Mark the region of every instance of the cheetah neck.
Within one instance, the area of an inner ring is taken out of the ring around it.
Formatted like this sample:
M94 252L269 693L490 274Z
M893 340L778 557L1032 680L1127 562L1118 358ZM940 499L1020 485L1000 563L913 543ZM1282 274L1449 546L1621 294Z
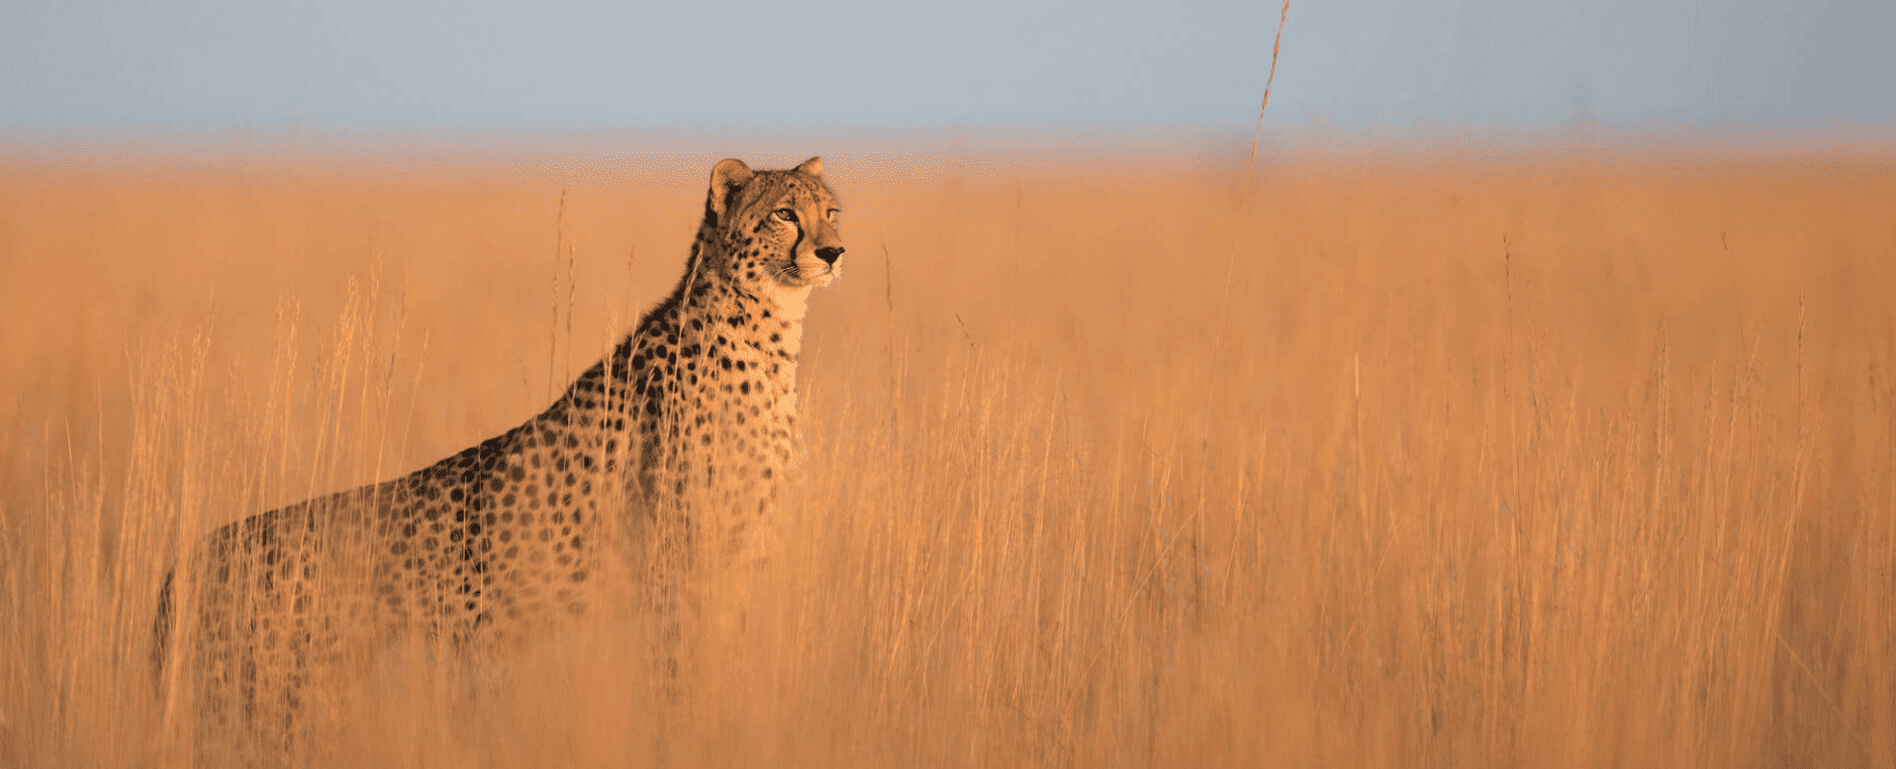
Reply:
M774 305L777 309L773 313L774 317L781 319L781 332L784 349L790 354L793 363L796 356L800 354L800 344L802 325L807 309L807 302L813 287L773 287L764 293L762 303L766 306Z
M741 289L727 281L687 277L667 298L645 316L612 352L579 377L564 396L543 417L570 420L572 410L601 406L624 412L636 422L649 418L644 402L648 399L661 400L657 407L668 410L687 400L678 388L692 387L690 374L699 373L697 387L710 388L740 372L767 379L772 386L751 401L773 411L795 413L796 364L801 351L801 334L810 288L783 287L752 292Z
M792 286L773 281L757 288L739 287L734 274L718 271L700 272L698 265L726 263L715 232L701 232L687 272L680 284L653 314L670 313L670 325L692 331L688 326L691 319L700 318L730 326L740 336L746 335L745 319L757 327L751 334L760 345L788 353L792 378L796 356L800 353L802 323L807 313L808 300L814 286ZM644 332L650 320L639 329Z
M570 426L588 430L608 454L619 448L635 450L640 478L625 478L647 492L658 487L653 468L702 466L710 456L735 454L755 463L748 477L765 479L764 486L744 492L766 496L800 451L797 423L796 365L801 351L801 335L810 287L775 286L747 290L726 274L697 271L696 252L691 268L669 296L643 318L612 352L579 377L563 397L532 423L544 427ZM608 461L601 468L609 473L618 463Z

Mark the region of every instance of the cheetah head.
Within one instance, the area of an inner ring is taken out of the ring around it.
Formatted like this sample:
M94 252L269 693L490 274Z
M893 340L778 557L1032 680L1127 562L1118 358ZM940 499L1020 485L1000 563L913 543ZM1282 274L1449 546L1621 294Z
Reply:
M773 295L806 293L809 288L827 285L840 274L840 257L845 251L836 227L839 210L834 195L824 180L822 159L813 157L790 171L754 171L738 159L724 159L713 168L707 202L706 231L717 240L722 259L714 267L741 288Z

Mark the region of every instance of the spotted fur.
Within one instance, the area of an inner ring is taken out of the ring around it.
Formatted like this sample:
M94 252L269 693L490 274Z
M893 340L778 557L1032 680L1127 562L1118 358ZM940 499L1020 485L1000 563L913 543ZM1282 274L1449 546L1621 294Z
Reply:
M677 584L694 556L755 563L769 546L763 533L797 449L796 372L807 295L836 277L843 248L836 229L837 204L816 157L791 170L755 171L734 158L715 165L701 225L679 284L610 353L580 376L554 404L524 424L404 477L256 515L217 529L196 546L187 568L164 579L158 623L159 667L176 655L210 712L249 714L257 729L296 712L309 688L308 675L362 642L407 636L458 643L534 636L539 627L587 610L606 562L597 543L614 532L643 532L650 545L647 582L666 637L676 643ZM174 637L185 638L189 652L167 655Z

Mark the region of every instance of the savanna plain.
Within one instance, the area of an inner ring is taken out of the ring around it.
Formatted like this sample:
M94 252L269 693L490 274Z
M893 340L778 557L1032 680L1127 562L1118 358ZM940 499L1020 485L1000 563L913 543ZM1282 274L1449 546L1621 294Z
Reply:
M499 660L387 654L312 696L298 764L343 766L639 766L662 754L675 766L1896 766L1896 166L1886 150L1607 158L1558 148L1501 157L1331 152L1167 161L1114 156L911 163L899 156L823 153L843 205L843 279L812 297L800 373L807 458L736 636L684 650L681 718L656 719L655 683L637 626L603 618ZM0 765L186 767L219 760L152 681L152 624L161 574L210 528L279 505L405 473L512 427L540 410L678 280L715 155L636 164L269 162L234 156L225 163L7 161L0 179ZM798 155L744 157L756 167L790 167Z

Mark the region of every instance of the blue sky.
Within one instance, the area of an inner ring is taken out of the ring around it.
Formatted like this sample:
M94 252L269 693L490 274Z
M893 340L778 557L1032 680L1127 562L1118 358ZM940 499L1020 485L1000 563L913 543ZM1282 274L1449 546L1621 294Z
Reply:
M0 136L72 132L180 135L233 131L440 134L682 131L938 130L945 127L1108 130L1189 127L1249 132L1264 82L1278 10L1277 2L970 2L914 4L837 0L797 3L456 2L437 0L144 0L44 2L0 1ZM1292 2L1270 112L1270 124L1343 130L1462 127L1527 128L1564 125L1583 111L1601 126L1896 126L1896 1L1497 0L1316 2Z

